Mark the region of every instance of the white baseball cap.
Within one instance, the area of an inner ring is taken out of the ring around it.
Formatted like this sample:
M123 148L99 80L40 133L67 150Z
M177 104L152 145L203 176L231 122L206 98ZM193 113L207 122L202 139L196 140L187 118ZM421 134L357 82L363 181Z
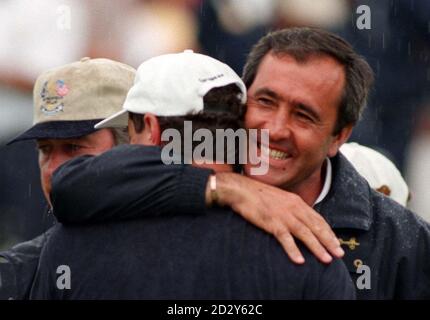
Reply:
M128 112L141 114L150 113L159 116L182 116L192 113L197 113L203 110L203 98L211 89L235 84L241 89L241 102L246 104L246 87L241 79L228 65L208 56L196 53L191 50L186 50L181 53L160 55L143 62L138 68L133 86L129 91L121 111L96 124L95 128L122 127L128 123Z
M409 189L401 174L394 164L386 157L382 154L372 149L356 143L346 143L341 146L340 150L353 165L356 170L367 180L371 188L385 194L397 202L406 207L409 195Z

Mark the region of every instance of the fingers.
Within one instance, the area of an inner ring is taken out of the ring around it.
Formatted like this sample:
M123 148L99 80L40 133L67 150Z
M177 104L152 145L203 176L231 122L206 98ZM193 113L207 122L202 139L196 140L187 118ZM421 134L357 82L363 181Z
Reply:
M276 215L262 214L251 214L254 212L248 208L244 211L240 211L242 216L250 222L264 230L269 233L273 235L282 246L285 251L289 257L294 263L298 264L302 264L306 261L297 246L292 235L288 229Z
M226 203L231 205L234 210L240 214L247 220L262 229L274 235L281 244L292 261L299 264L304 263L304 258L297 246L293 237L299 238L319 260L324 263L330 263L332 260L332 256L340 258L344 255L344 253L337 238L326 221L301 198L297 195L254 181L247 183L245 189L242 185L241 191L251 188L255 192L247 192L233 201Z
M294 236L302 241L305 245L317 258L319 260L324 263L329 263L333 260L331 256L320 242L314 233L305 225L300 221L298 220L292 223L291 232Z
M294 263L298 264L302 264L306 261L297 246L292 235L291 234L286 228L285 230L277 232L274 233L275 238L279 241L289 257Z
M334 233L329 227L323 228L322 232L321 230L320 232L319 227L315 227L311 228L311 230L318 238L318 239L325 248L334 256L338 258L342 258L343 257L345 253L343 249L341 247L340 243L338 239Z
M338 258L343 258L344 252L340 245L340 243L338 239L326 221L317 213L313 209L309 208L306 213L300 215L298 219L304 223L308 230L305 231L301 230L301 233L303 237L310 234L310 238L305 240L301 239L305 244L312 243L314 250L309 247L313 253L316 250L322 254L322 251L317 247L321 247L327 249L329 253ZM320 245L318 246L315 243L316 240ZM294 235L298 237L295 233Z

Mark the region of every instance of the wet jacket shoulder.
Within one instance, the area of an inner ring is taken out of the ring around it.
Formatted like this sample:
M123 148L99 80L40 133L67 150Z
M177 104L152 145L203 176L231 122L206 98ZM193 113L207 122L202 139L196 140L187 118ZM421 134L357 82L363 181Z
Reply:
M418 216L387 197L371 189L365 179L359 175L349 162L341 154L332 159L333 171L332 187L326 199L314 208L325 217L338 236L346 252L344 261L357 287L357 297L361 299L415 299L430 298L430 226Z
M43 234L32 240L18 244L6 251L0 252L0 300L4 300L8 299L19 300L28 299L30 291L36 272L42 248L52 230L51 229Z
M138 215L146 216L157 215L164 215L170 212L193 214L198 214L204 211L205 205L205 190L208 177L213 171L180 164L165 165L161 159L161 148L157 147L136 145L120 145L98 156L87 156L79 157L67 162L55 171L53 176L51 197L54 209L54 214L61 223L73 223L94 222L134 218Z

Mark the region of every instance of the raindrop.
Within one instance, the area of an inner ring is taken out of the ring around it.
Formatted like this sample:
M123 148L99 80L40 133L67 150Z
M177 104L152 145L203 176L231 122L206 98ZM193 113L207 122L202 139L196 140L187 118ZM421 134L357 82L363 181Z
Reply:
M382 48L385 49L385 32L383 32L382 35Z
M203 3L201 3L199 7L200 12L200 16L203 17L204 17Z

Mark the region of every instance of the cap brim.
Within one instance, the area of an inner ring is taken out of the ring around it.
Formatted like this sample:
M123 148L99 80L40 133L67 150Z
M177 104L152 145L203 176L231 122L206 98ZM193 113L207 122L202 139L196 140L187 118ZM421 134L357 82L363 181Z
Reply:
M96 129L109 128L122 128L127 126L128 124L128 110L124 109L103 120L96 124L95 127Z
M20 141L36 139L58 139L75 138L90 134L98 130L93 127L102 119L95 119L93 120L65 121L52 121L39 123L35 125L23 133L13 139L6 144L8 145Z

